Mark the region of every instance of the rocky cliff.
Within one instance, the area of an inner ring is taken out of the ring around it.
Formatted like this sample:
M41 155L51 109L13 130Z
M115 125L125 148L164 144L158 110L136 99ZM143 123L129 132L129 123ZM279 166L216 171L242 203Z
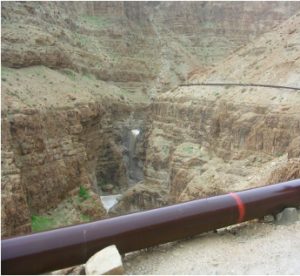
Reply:
M85 78L77 74L71 76L43 67L31 67L26 69L19 70L6 68L2 72L2 88L4 92L2 101L2 232L4 236L26 231L30 229L31 216L43 215L59 205L62 201L77 195L80 187L86 189L94 199L94 205L82 212L92 218L98 218L106 214L101 204L99 197L93 195L100 193L103 186L110 184L119 191L126 189L128 182L126 163L122 160L127 155L124 144L129 130L134 127L141 125L147 104L135 95L134 100L131 95L115 87L96 80Z
M215 194L253 185L247 180L262 168L285 164L285 152L295 157L299 133L298 94L270 89L236 89L231 88L205 89L201 87L179 88L154 96L192 77L194 81L208 80L214 76L212 67L230 53L289 17L300 8L297 2L258 2L252 3L184 2L3 2L2 7L2 108L2 235L7 236L48 228L106 217L106 213L99 199L99 193L124 193L123 198L115 209L116 213L146 209L192 198ZM251 82L259 79L269 63L273 64L272 74L280 72L282 85L298 83L298 21L293 28L284 31L261 41L253 53L246 47L238 54L246 59L244 74L251 76ZM227 59L225 69L235 78L239 77L234 68L239 61L235 54ZM250 72L251 62L257 55L261 53L259 74ZM273 48L273 55L266 62L261 43L266 43L265 49ZM135 128L140 135L132 140L132 132ZM282 57L282 63L273 62L278 55ZM278 157L278 162L272 166L272 162ZM144 178L144 182L131 186ZM266 96L262 102L260 93ZM278 78L274 75L270 81Z
M2 65L17 68L36 65L42 65L57 69L66 68L85 74L93 74L99 79L113 82L117 85L130 91L142 90L149 95L173 86L184 81L191 72L205 71L239 47L294 14L300 7L297 2L243 2L239 3L231 2L226 3L218 2L134 2L46 2L42 3L36 2L2 3Z
M299 6L293 3L283 2L229 2L225 3L221 2L190 2L188 3L184 2L164 2L155 7L155 18L154 22L158 22L166 32L172 32L173 37L180 37L186 49L194 56L199 58L201 68L211 66L219 62L241 46L246 44L285 20L299 10Z
M114 212L134 211L138 203L144 201L153 206L160 206L162 201L166 204L200 198L272 183L294 179L300 176L299 166L300 162L299 148L300 126L300 91L265 87L205 86L192 85L179 87L159 95L151 107L151 124L148 135L148 144L144 169L145 177L144 182L129 190ZM299 13L269 33L265 34L254 43L239 50L210 72L205 75L194 76L190 82L237 82L287 85L299 87L300 80L299 68L300 17ZM156 187L152 197L149 194L150 187ZM151 202L148 197L156 200Z

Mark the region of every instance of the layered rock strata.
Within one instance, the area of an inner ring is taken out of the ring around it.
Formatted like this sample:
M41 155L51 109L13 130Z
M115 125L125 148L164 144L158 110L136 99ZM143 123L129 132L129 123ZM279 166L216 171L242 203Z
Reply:
M142 90L149 95L162 91L186 80L188 76L194 72L202 72L214 65L235 50L294 14L300 7L297 2L243 2L239 3L205 2L137 2L133 3L127 2L72 2L66 3L60 2L42 3L34 2L2 3L2 65L18 68L27 66L42 65L52 68L67 68L85 74L93 74L99 79L113 82L117 85L130 91Z
M146 103L141 101L133 103L130 97L118 89L95 80L88 79L77 86L75 81L60 73L45 68L38 67L18 70L8 69L3 70L3 91L5 91L2 111L2 235L6 236L30 231L31 215L42 215L57 207L61 202L78 194L80 188L88 191L95 204L90 206L93 210L83 210L84 214L88 214L91 219L101 218L106 214L99 197L94 195L102 192L103 186L109 184L119 191L125 190L128 185L127 167L129 162L124 161L125 142L128 129L136 123L141 125L144 119L143 114L146 114ZM44 82L52 81L52 88L41 91L43 87L38 85L41 73L45 77ZM35 82L37 86L29 86L29 82ZM28 87L29 91L24 91L24 87ZM41 95L40 100L35 95ZM75 76L81 78L80 74ZM56 86L61 88L56 90Z
M114 209L117 213L145 209L249 186L249 178L262 166L269 166L280 154L283 167L286 150L296 159L299 133L298 96L287 91L252 89L241 90L228 88L208 89L199 87L174 89L154 99L155 94L186 80L192 74L196 80L220 80L220 75L204 74L210 67L243 44L287 18L300 8L296 2L257 3L209 3L95 2L78 3L54 2L7 2L2 4L2 217L2 235L7 236L30 232L33 216L55 213L56 208L69 199L79 211L94 218L104 217L106 213L96 194L108 189L122 192L133 183L145 179L137 185L129 188L120 202ZM238 53L246 60L246 67L237 66L245 75L254 65L251 60L260 55L258 64L264 70L250 71L251 81L277 79L288 84L298 83L298 22L286 28L262 41L275 51L269 59L263 46L257 44L252 53L249 47ZM236 57L230 57L228 71L235 80L240 76L234 69L237 63ZM140 129L140 136L131 148L129 133L134 129ZM280 55L283 59L270 69L267 65ZM148 113L149 95L152 99L151 111ZM272 72L270 79L265 72ZM266 97L262 102L261 93ZM201 71L201 76L194 76Z
M151 106L151 115L152 121L147 135L148 143L152 147L147 147L144 172L145 178L143 183L137 185L136 192L145 185L148 191L151 186L160 187L154 193L163 195L154 202L147 201L155 207L160 206L159 201L167 204L205 197L298 178L300 174L299 168L300 106L300 95L298 91L284 89L235 86L226 85L213 87L197 85L179 87L159 95ZM299 15L295 15L273 31L264 35L254 43L240 50L210 72L194 76L190 83L213 82L240 82L299 86L299 50L297 44L300 41L298 27L300 23ZM135 210L134 203L143 201L143 191L127 194L115 209ZM259 56L255 50L261 49ZM270 52L274 53L268 58Z

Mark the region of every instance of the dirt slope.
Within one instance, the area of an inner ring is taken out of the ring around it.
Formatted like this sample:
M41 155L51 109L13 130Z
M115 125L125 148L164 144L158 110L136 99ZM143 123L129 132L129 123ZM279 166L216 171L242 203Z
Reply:
M289 19L274 30L262 35L259 39L254 40L246 46L237 51L226 59L212 70L205 75L192 78L196 82L214 82L257 83L279 85L292 86L299 87L300 65L299 50L300 52L300 33L299 29L300 19L299 13Z

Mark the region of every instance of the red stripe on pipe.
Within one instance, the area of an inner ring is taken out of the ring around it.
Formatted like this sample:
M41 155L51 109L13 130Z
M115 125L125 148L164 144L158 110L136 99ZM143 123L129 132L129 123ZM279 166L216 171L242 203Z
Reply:
M240 197L235 193L229 193L235 200L237 204L239 213L239 217L237 222L239 223L243 221L245 217L245 206Z

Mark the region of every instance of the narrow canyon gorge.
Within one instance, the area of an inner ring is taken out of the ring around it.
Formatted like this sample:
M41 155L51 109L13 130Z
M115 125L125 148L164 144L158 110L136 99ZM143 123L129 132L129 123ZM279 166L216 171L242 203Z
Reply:
M300 2L2 2L1 138L2 190L1 226L2 238L70 225L168 205L209 196L300 178L300 91L271 87L235 86L229 84L259 84L300 87ZM228 83L220 86L204 86L203 83Z

